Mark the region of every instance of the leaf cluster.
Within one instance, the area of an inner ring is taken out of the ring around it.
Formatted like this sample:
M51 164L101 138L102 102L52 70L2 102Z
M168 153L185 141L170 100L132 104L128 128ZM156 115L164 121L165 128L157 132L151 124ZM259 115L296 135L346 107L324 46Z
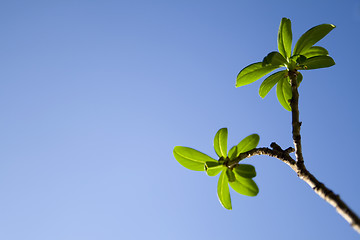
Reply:
M292 74L297 76L297 83L299 87L303 77L299 70L309 70L329 67L335 64L334 60L329 56L328 52L325 48L318 46L313 46L335 28L335 26L331 24L321 24L310 29L302 35L296 43L292 52L292 35L291 22L288 18L283 18L280 24L277 41L278 43L278 51L271 52L265 56L262 62L257 62L249 65L241 70L237 76L236 87L243 86L254 82L273 71L283 67L287 69L272 74L265 79L262 83L259 90L259 94L263 99L273 87L277 85L276 89L277 97L280 103L286 110L291 111L291 109L289 101L292 97L291 85L289 76Z
M230 162L238 162L242 160L239 157L241 153L245 153L256 148L259 142L259 135L255 134L249 135L227 151L228 147L227 146L228 132L227 128L221 128L216 134L214 140L214 148L219 160L217 160L199 151L192 148L180 146L176 146L173 151L174 156L179 163L186 168L196 171L205 171L208 176L215 176L221 173L218 182L217 191L218 197L223 207L227 209L232 209L229 187L229 184L232 189L241 194L248 196L256 196L259 191L258 187L253 179L256 175L255 167L251 165L238 163L229 165Z
M330 67L335 64L334 60L329 56L328 52L325 48L314 45L328 34L335 26L331 24L321 24L310 29L302 35L296 43L292 51L292 36L291 21L286 18L282 18L278 32L278 51L271 52L264 57L262 61L251 64L241 70L237 76L236 87L244 86L258 80L273 71L280 68L284 68L283 70L276 72L267 77L262 83L259 90L259 94L263 99L276 84L276 89L277 97L280 103L286 110L291 111L290 101L294 89L294 98L296 98L297 89L304 78L299 71ZM227 128L222 128L216 134L214 140L214 148L219 160L217 160L203 153L191 148L179 146L175 147L173 153L177 161L186 168L196 171L205 171L208 176L215 176L220 174L218 182L217 191L218 197L222 205L227 209L232 209L229 186L238 193L248 196L256 196L259 191L258 187L253 179L257 175L253 165L239 163L247 152L256 148L259 142L259 136L255 134L250 135L228 150L227 142L228 134Z

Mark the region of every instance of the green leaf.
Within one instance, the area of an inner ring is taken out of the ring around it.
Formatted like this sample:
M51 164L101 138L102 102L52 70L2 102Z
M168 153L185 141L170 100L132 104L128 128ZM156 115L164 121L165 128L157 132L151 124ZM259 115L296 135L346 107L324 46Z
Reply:
M307 58L303 55L294 55L292 56L291 56L290 60L290 64L288 64L289 69L287 70L291 71L295 70L298 65L303 63Z
M268 65L277 66L285 66L287 62L287 61L279 52L273 51L274 52L270 52L263 60L262 65L263 67Z
M307 59L308 58L303 55L295 55L297 56L296 61L297 64L303 64Z
M226 170L223 170L219 178L217 188L217 193L219 200L223 207L231 211L232 207L230 195L228 183L228 179L226 174Z
M259 91L259 95L263 98L267 95L269 91L273 88L278 81L285 77L286 77L287 71L285 70L283 71L277 72L271 75L264 80L261 85Z
M235 174L236 174L244 178L252 178L256 176L256 174L255 167L251 165L247 164L238 164L234 169Z
M297 79L297 83L299 88L301 81L302 83L303 78L303 74L302 76L301 72L298 72Z
M243 139L237 146L238 154L246 152L251 150L257 147L257 146L259 142L260 138L258 134L252 134Z
M318 46L313 46L311 47L306 51L302 54L307 58L309 58L317 56L328 56L328 52L325 48Z
M284 18L282 18L279 28L278 35L278 49L284 58L289 59L289 58L291 55L292 36L291 23L290 19Z
M228 132L227 128L221 128L216 134L214 140L214 148L218 156L221 158L221 157L226 158L227 156L227 144Z
M230 186L237 192L240 194L248 196L255 196L257 195L259 191L258 187L254 181L252 179L248 178L244 178L236 174L235 173L236 179L236 181L232 182L230 182Z
M280 80L277 85L276 91L278 99L280 103L286 110L291 111L291 109L289 101L292 97L292 93L291 86L287 77Z
M303 64L305 66L301 69L306 70L310 70L314 69L330 67L334 65L335 65L335 63L333 59L329 56L315 56L317 57L312 57L307 59Z
M226 170L226 174L228 178L229 183L230 182L234 182L236 180L235 175L231 169L227 168Z
M237 146L233 146L229 151L228 156L230 160L232 160L236 158L238 154L237 153Z
M176 146L173 151L174 156L179 163L186 168L196 171L204 171L204 164L207 162L217 162L216 160L203 153L196 150L188 147Z
M224 166L218 162L214 162L210 161L212 162L206 162L205 165L205 170L208 176L215 176L221 172L223 170Z
M324 37L332 30L336 27L335 26L331 24L321 24L310 29L302 35L295 45L293 55L302 54L306 52L307 52L307 50Z
M258 62L248 66L241 70L237 77L236 86L237 87L243 86L251 83L254 82L270 72L280 67L281 66L271 66L273 65L262 67L262 62Z

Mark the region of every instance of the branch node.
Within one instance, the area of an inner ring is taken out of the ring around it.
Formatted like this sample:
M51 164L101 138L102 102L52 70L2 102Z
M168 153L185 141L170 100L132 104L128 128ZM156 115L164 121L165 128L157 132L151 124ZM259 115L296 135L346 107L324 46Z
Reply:
M276 143L274 142L273 141L270 145L271 148L272 146L273 150L281 152L283 152L282 148Z
M284 150L287 154L293 153L291 152L295 152L295 149L291 147L288 148Z

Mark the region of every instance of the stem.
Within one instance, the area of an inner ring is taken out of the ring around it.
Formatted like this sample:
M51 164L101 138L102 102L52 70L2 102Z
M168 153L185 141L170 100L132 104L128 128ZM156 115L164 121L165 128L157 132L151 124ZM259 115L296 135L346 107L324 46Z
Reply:
M305 167L302 152L301 137L300 130L301 126L301 122L299 120L299 110L298 105L299 97L297 79L297 74L298 74L296 70L289 72L289 76L291 81L292 97L291 101L290 99L290 104L292 112L292 133L293 141L295 149L295 154L298 167Z
M297 71L289 71L289 76L291 81L292 97L290 104L292 112L292 135L295 149L296 163L296 169L293 168L300 178L306 182L318 195L335 208L338 213L360 234L360 220L358 216L341 200L339 196L329 189L322 183L320 182L306 169L302 153L301 136L300 132L301 124L299 120L299 110L298 105L299 97L297 79Z
M341 200L340 196L336 194L319 181L306 169L302 153L301 136L300 132L301 124L299 120L299 113L298 102L299 97L297 79L297 70L289 71L289 76L291 81L292 97L290 104L292 112L292 136L295 149L289 148L285 150L275 143L271 144L272 149L266 148L256 148L250 151L241 154L235 159L227 163L227 167L232 168L236 166L238 162L246 158L256 155L266 155L277 158L288 165L297 173L298 177L304 181L322 198L328 203L335 208L338 213L360 234L360 218ZM295 151L296 161L288 154Z
M339 195L335 194L332 190L328 189L324 184L319 181L318 181L305 167L298 170L302 173L298 176L307 183L315 192L317 194L332 206L336 209L336 210L352 227L352 228L360 234L360 220L356 213L351 210L347 205L345 202L343 202Z
M297 150L290 148L284 150L278 145L275 142L270 145L272 148L256 148L247 152L241 154L236 158L232 160L227 164L229 168L235 167L238 162L246 158L257 155L265 155L276 158L282 161L292 168L297 174L299 178L306 182L315 192L317 194L323 199L336 209L336 210L353 228L356 231L360 234L360 220L356 213L349 208L345 202L343 202L339 195L336 194L319 181L306 169L304 165L299 166L298 162L292 158L289 154Z

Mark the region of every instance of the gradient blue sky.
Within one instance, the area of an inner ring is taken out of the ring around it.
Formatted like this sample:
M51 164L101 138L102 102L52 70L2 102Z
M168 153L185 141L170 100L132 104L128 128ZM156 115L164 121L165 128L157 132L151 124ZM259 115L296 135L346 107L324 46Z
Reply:
M193 147L215 157L211 141L220 127L228 127L230 145L253 133L260 134L260 146L268 146L273 140L285 148L292 145L290 115L277 101L274 90L263 100L257 95L261 81L242 88L235 89L236 74L246 65L261 60L269 52L277 49L276 36L281 17L292 19L295 40L309 28L322 23L332 23L338 27L318 44L326 47L337 64L332 68L305 72L300 92L300 117L303 122L302 130L304 157L309 170L344 199L360 215L360 160L358 155L360 111L359 106L360 1L249 1L109 1L90 0L56 1L0 1L0 195L0 240L43 240L188 239L358 239L358 234L326 203L321 199L286 165L277 159L261 156L245 160L256 167L258 175L255 179L260 189L259 196L252 198L232 193L233 211L221 207L216 194L217 177L210 178L201 172L193 172L180 166L172 154L173 146L180 145Z

